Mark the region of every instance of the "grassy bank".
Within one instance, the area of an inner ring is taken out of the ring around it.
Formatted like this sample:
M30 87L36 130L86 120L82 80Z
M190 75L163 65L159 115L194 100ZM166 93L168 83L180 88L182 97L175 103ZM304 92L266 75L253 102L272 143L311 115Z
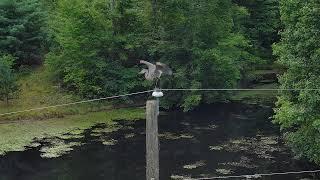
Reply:
M68 103L72 102L81 101L84 99L72 94L65 91L60 87L51 81L49 76L44 67L41 67L36 69L28 70L18 73L18 82L20 89L16 98L11 100L8 105L4 101L0 101L0 114L5 113L19 111L29 109ZM22 120L40 120L54 118L64 118L70 115L85 114L91 112L96 112L113 109L113 107L111 103L107 101L103 101L99 102L94 102L83 104L79 104L66 107L52 108L44 110L20 113L8 116L0 116L0 123L2 122Z
M277 75L280 71L281 70L273 69L268 69L266 70L256 70L250 73L249 73L248 77L243 80L246 82L244 87L241 88L257 89L255 90L257 91L240 91L235 93L231 98L232 101L240 102L250 104L271 104L275 102L277 97L278 93L277 91L262 91L258 89L278 89L279 87L278 81L277 79Z
M241 91L237 92L231 97L231 101L239 102L249 104L272 104L276 101L278 93L277 91L259 91L259 89L276 89L278 88L278 84L274 83L270 84L261 84L253 86L251 89L255 89L258 91Z
M8 105L4 101L0 101L0 113L3 113L13 111L17 111L23 109L27 109L29 108L50 105L69 102L78 98L70 94L64 92L57 86L51 82L49 77L44 68L42 66L41 68L24 70L17 74L18 77L19 91L16 98L10 100Z

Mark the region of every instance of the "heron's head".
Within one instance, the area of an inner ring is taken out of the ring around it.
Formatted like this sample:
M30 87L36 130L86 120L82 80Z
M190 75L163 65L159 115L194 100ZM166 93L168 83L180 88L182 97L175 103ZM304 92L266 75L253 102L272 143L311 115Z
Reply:
M138 73L140 74L144 74L148 72L148 70L146 69L142 69L142 71Z

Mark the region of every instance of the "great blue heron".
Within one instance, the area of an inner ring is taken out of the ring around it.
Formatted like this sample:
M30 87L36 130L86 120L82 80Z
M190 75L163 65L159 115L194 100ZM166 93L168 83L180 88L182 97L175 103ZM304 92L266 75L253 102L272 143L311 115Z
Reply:
M157 86L158 82L160 79L162 75L171 75L173 74L171 69L166 65L160 62L156 62L156 64L153 64L149 62L142 60L140 60L141 65L142 64L145 64L148 68L149 69L144 69L138 74L144 74L146 79L150 81L156 81L155 86Z

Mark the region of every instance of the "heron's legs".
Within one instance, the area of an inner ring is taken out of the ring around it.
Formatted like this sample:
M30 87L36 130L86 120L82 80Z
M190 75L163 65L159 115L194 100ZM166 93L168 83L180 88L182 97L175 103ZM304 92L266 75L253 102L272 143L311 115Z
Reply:
M154 86L155 86L154 89L157 89L158 87L157 88L159 79L157 78L156 78Z
M159 78L156 78L155 85L155 89L160 89L161 87L161 83Z

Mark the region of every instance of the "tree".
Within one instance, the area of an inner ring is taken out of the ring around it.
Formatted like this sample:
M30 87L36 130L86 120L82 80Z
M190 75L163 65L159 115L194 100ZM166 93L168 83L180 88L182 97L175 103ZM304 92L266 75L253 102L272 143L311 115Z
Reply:
M51 53L48 54L46 63L58 80L62 82L66 88L75 92L85 97L91 97L104 96L128 92L130 90L137 88L138 84L138 79L137 75L138 69L132 66L132 60L136 61L135 55L137 52L136 47L139 42L139 34L137 34L143 26L137 17L140 12L138 11L133 3L139 1L125 0L118 1L108 0L96 0L92 1L82 0L59 0L55 8L55 13L51 20L50 25L56 45L52 49Z
M240 16L246 16L246 11L229 0L224 1L214 0L209 1L205 0L192 1L174 0L97 0L89 2L85 0L57 0L55 10L50 25L56 45L47 57L46 63L51 69L58 81L62 81L65 87L72 91L87 97L112 95L132 91L142 90L143 82L137 76L137 70L138 59L145 59L151 61L161 61L170 65L176 72L172 80L163 80L163 87L186 88L229 88L236 87L241 76L257 59L250 51L250 43L240 30L235 27L241 27L240 21L234 22ZM169 94L166 103L168 107L177 106L189 110L201 103L208 103L227 99L228 93L184 93Z
M234 0L234 2L241 6L246 7L250 15L242 19L244 27L241 31L244 31L245 36L248 37L253 45L256 54L260 57L266 60L270 63L273 63L275 59L272 55L272 44L279 41L280 38L278 33L281 29L281 25L279 5L279 0Z
M176 73L172 80L164 82L164 86L175 88L233 88L237 86L238 82L241 78L241 73L258 59L248 51L250 43L236 27L235 19L241 16L246 16L246 11L230 1L222 1L214 0L208 1L204 0L192 1L168 0L157 1L158 37L153 38L148 47L148 55L152 57L151 59L165 62L175 69ZM201 103L209 103L228 99L228 93L192 93L188 92L176 93L177 92L168 95L167 102L168 106L179 106L188 111Z
M43 49L45 38L45 34L44 30L46 15L39 0L3 0L0 4L0 53L7 54L11 54L17 58L15 64L16 66L37 64L41 62L42 57L43 53Z
M12 68L14 60L13 56L9 55L2 55L0 58L0 99L4 101L8 104L10 99L15 97L18 90L18 86L16 80L16 78L13 72Z
M315 0L280 0L281 18L285 28L281 35L281 42L274 47L275 54L279 57L278 61L287 68L286 73L280 77L281 88L288 89L319 89L320 85L320 50L320 30L320 2ZM281 128L285 133L286 140L298 157L305 157L319 164L320 164L320 112L319 108L320 100L320 94L318 90L304 90L300 91L282 92L278 100L276 109L275 122L280 124Z

